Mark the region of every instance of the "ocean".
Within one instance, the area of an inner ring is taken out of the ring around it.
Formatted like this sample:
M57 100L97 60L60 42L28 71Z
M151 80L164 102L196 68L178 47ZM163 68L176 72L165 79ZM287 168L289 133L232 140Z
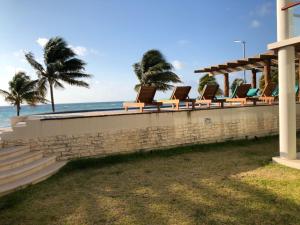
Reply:
M60 104L56 104L56 112L82 111L104 110L114 109L118 109L122 108L122 101L117 101L115 102L102 102L82 103L78 103ZM11 106L0 106L0 128L10 127L10 117L16 116L16 111L15 107ZM44 105L39 105L34 107L26 106L28 105L21 106L21 116L24 115L32 115L37 114L50 113L52 112L51 108L51 104L48 104Z

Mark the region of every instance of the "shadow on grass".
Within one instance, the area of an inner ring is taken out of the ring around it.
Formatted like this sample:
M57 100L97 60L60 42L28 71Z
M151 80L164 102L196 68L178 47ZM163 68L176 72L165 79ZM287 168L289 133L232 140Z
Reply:
M48 180L32 187L11 194L0 199L0 224L26 224L296 224L300 221L299 204L291 198L290 193L281 196L272 192L268 187L268 182L264 188L244 179L241 174L247 177L247 172L259 170L268 171L274 167L268 165L272 156L277 152L278 144L277 137L269 137L255 140L233 141L231 142L183 147L173 149L112 156L95 159L84 159L72 161L60 172ZM298 178L300 182L300 174Z

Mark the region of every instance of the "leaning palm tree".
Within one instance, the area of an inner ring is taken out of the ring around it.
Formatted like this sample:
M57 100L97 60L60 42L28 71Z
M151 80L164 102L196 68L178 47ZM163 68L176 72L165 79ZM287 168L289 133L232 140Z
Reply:
M272 68L270 76L271 76L271 81L277 84L278 84L278 69L276 68ZM265 84L264 73L260 78L259 83L259 87L261 91L265 88ZM296 74L296 80L298 76Z
M171 83L180 83L181 81L178 75L172 72L173 67L171 63L168 63L160 51L156 50L148 50L143 56L141 61L133 65L135 73L140 83L135 86L135 91L139 90L140 86L144 85L145 86L153 86L160 90L165 91L170 89L173 87Z
M215 77L213 76L209 76L211 75L207 74L203 76L199 79L199 83L198 90L199 94L201 94L205 86L205 85L209 84L218 85L218 83ZM219 88L216 94L217 95L222 95L223 93L222 89Z
M40 90L43 94L46 93L48 88L50 89L50 94L52 107L52 111L55 112L54 93L54 88L64 88L64 83L88 88L90 85L83 80L77 80L83 78L89 78L92 76L84 72L86 63L80 59L76 58L76 55L72 49L68 45L64 39L59 37L55 37L50 39L47 43L44 48L44 66L35 60L34 55L30 52L25 55L28 62L34 68L37 73L39 80L38 84Z
M240 78L235 78L237 79L234 79L231 85L230 90L231 88L231 93L234 93L235 90L237 86L238 86L244 83L244 80Z
M47 101L41 94L37 89L37 86L38 80L31 80L29 76L28 76L23 72L18 72L9 83L9 91L1 90L0 88L0 94L4 96L5 100L6 101L15 106L17 110L17 116L20 116L21 104L25 102L31 106L35 106L38 103L46 103Z

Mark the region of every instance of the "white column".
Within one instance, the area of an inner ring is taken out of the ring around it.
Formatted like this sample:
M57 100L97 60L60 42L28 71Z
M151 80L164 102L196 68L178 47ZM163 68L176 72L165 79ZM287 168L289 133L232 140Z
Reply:
M295 90L294 91L295 83L295 50L293 46L290 46L279 49L278 54L279 80L279 123L280 145L280 157L285 158L292 159L296 159L297 155L296 150L296 113ZM277 0L277 36L278 42L289 38L290 30L289 25L289 10L282 11L281 8L287 4L289 0Z

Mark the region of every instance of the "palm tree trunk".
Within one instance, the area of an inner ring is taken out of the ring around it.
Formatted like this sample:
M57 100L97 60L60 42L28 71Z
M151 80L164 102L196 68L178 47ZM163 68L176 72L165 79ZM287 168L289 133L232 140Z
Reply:
M55 112L54 95L53 92L53 86L50 82L50 86L49 84L50 88L51 101L52 107L52 112Z
M20 105L21 104L17 103L17 116L20 116Z

